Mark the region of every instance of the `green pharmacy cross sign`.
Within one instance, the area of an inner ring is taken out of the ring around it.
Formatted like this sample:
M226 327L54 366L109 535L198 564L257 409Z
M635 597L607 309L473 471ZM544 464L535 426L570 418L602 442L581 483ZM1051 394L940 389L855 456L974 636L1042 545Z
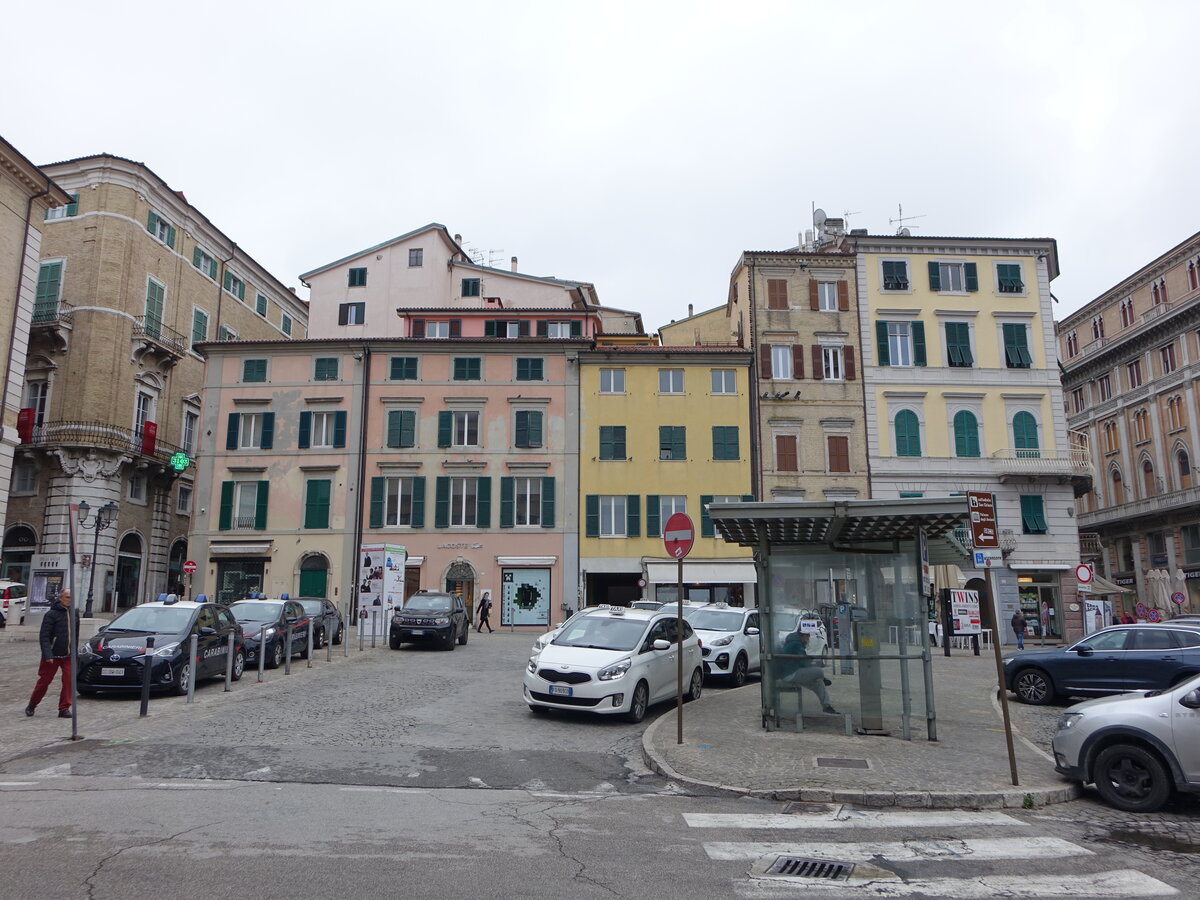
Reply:
M173 470L177 472L183 472L189 467L192 461L190 457L185 453L181 451L177 451L170 457L170 465Z

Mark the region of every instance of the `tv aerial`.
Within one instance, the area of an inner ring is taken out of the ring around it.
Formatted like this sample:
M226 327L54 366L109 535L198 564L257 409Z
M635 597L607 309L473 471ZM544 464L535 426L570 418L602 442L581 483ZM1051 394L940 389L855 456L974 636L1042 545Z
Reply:
M911 236L911 228L916 228L920 226L914 226L908 227L905 223L917 218L923 218L927 214L904 216L902 204L898 204L898 214L897 218L888 220L890 225L899 225L896 232L897 236Z

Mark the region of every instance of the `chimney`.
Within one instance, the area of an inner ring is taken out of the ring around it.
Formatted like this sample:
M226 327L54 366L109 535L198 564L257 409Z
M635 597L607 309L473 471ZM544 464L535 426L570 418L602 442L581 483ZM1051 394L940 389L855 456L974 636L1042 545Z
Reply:
M693 316L693 304L689 302L688 307L688 316L689 318Z
M454 234L454 242L461 247L462 243L462 239L461 234Z
M511 256L511 272L518 272L518 256Z
M806 229L804 232L804 238L802 246L806 249L812 248L813 244L814 233L812 229Z
M852 236L865 236L869 234L868 228L854 228L849 231Z
M294 287L289 287L288 289L292 294L296 294L296 288Z

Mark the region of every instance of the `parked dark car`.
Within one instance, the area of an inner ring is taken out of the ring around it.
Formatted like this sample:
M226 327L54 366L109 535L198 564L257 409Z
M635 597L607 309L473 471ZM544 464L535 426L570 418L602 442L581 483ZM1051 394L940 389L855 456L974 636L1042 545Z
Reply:
M406 599L403 606L395 610L390 626L389 641L391 649L400 649L401 643L426 642L439 643L444 649L453 650L456 643L466 645L471 625L462 598L457 595L440 592L418 591Z
M330 639L334 645L341 645L343 637L343 620L340 612L332 602L326 599L303 599L298 600L304 611L314 622L314 647L324 647Z
M307 658L307 633L310 619L299 602L288 600L252 599L234 602L229 608L244 629L247 662L256 665L260 651L265 654L265 668L275 668L282 664L287 656L299 654L303 658ZM260 632L262 632L264 647L260 650Z
M174 601L146 603L128 610L100 629L99 633L79 646L78 690L82 695L113 690L138 690L142 686L146 662L146 639L153 635L156 644L150 657L152 689L186 694L190 675L189 646L192 634L197 636L196 680L224 675L226 671L229 635L234 635L232 679L238 681L244 669L245 651L242 629L228 607L210 602Z
M1132 691L1164 690L1200 673L1200 625L1147 624L1115 626L1103 629L1067 647L1027 650L1004 660L1006 685L1023 703L1048 704L1058 697L1103 695Z

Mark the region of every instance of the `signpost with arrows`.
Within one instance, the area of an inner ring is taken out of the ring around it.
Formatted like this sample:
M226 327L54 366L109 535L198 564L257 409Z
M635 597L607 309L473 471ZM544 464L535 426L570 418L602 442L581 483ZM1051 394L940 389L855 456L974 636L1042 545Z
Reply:
M683 561L692 548L695 534L693 523L685 513L675 513L668 518L663 533L664 543L667 554L678 561L677 580L677 612L676 635L677 669L677 744L683 744L683 675L684 669L683 634Z

